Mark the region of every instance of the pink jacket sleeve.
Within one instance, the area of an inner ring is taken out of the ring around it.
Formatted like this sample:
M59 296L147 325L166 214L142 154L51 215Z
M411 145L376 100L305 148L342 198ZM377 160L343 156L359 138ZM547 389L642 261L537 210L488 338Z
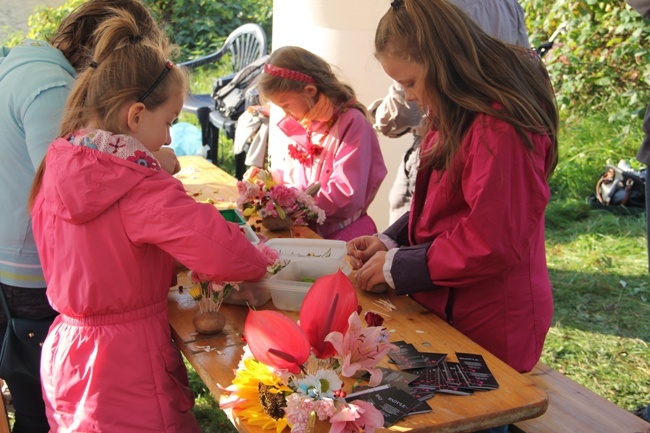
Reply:
M334 217L337 221L342 221L367 210L387 172L381 153L375 131L362 114L342 118L338 128L338 136L328 138L340 141L333 154L327 154L327 159L320 177L321 188L316 197L316 204L323 209L330 218Z
M121 203L121 211L124 215L125 228L132 242L153 244L162 249L188 268L205 275L216 281L256 281L266 273L266 259L240 230L237 224L226 221L215 207L210 204L198 203L186 194L180 182L165 173L161 173L151 178L146 189L136 188Z

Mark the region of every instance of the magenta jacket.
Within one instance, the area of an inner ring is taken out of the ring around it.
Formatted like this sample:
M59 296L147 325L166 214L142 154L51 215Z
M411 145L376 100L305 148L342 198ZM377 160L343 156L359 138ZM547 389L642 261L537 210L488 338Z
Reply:
M284 183L304 189L318 181L321 186L320 190L315 196L316 205L326 212L326 223L315 228L321 236L326 237L350 224L366 213L387 173L387 169L385 165L375 130L363 113L356 109L349 109L341 114L328 133L324 122L317 123L312 139L323 147L323 152L311 166L306 167L288 156L287 150L285 160L280 162L272 161L274 174L282 177ZM287 146L292 143L301 143L301 137L297 134L286 138ZM296 121L296 128L303 136L307 132Z
M546 264L544 230L544 213L550 194L547 180L551 167L551 141L546 135L530 135L535 149L529 152L510 124L486 115L478 115L464 138L454 163L460 177L460 183L451 182L448 174L421 168L418 172L411 211L387 229L386 234L403 246L396 253L390 268L397 294L409 294L432 312L446 320L474 341L520 372L530 371L539 359L553 315L552 291ZM429 148L436 141L435 131L426 137L423 149Z
M174 271L174 259L194 270L218 280L257 280L265 274L266 259L243 235L236 224L226 222L213 205L198 203L186 194L181 182L169 175L85 146L74 146L60 138L50 146L46 156L46 169L42 187L34 205L32 215L34 234L46 277L48 298L58 315L43 346L41 372L47 414L52 432L118 432L122 433L201 432L190 410L194 402L181 354L172 341L167 313L167 298Z

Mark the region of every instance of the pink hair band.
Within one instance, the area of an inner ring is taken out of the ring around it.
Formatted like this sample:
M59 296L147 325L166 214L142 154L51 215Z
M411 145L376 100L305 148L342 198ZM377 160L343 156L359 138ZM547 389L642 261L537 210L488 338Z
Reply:
M275 76L296 81L303 82L311 84L315 84L314 78L307 74L297 71L280 67L266 63L264 66L264 73Z

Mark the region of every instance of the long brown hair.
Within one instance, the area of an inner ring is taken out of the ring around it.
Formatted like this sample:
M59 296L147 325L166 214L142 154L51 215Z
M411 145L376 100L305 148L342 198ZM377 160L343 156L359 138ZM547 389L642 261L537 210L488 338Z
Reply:
M548 135L553 143L551 173L557 163L557 137L559 121L554 92L546 70L539 58L530 50L503 42L488 35L461 10L446 0L396 0L379 22L375 36L376 58L393 57L422 65L425 75L425 99L431 104L430 127L438 131L438 143L421 155L423 166L452 171L452 162L465 134L478 114L484 113L512 124L528 149L532 151L533 145L526 132ZM494 102L504 107L493 107Z
M90 126L116 133L126 133L125 126L119 116L120 111L125 104L132 104L139 100L146 92L151 91L143 101L147 110L153 110L165 103L174 92L186 92L188 83L187 71L177 66L168 67L168 59L172 53L172 47L162 35L151 34L143 35L143 30L129 12L115 9L110 17L102 22L95 32L96 44L90 62L90 67L79 74L66 105L59 135L64 137L78 130ZM45 158L36 173L29 201L31 207L42 182L45 166ZM152 88L152 85L162 76L162 80Z
M345 106L358 109L367 116L367 111L365 106L356 100L356 94L352 87L342 81L337 77L329 63L317 55L305 49L295 46L285 46L274 51L270 56L267 63L276 66L306 74L313 78L318 92L324 94L336 106L341 107ZM267 98L281 92L302 92L306 83L263 73L258 78L257 87L262 97Z

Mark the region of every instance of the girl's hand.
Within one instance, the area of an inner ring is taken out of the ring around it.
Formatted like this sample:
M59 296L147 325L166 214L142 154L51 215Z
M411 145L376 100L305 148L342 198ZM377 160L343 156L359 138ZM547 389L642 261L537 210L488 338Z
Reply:
M159 150L153 153L160 165L163 170L168 173L172 175L178 173L181 169L180 163L173 149L168 147L164 147Z
M377 251L356 273L356 284L359 289L367 291L374 291L376 287L382 284L386 285L386 280L383 271L386 255L386 251Z
M351 259L350 262L353 269L357 269L361 268L363 264L380 251L387 251L386 246L375 236L361 236L347 242L346 246L348 255Z

